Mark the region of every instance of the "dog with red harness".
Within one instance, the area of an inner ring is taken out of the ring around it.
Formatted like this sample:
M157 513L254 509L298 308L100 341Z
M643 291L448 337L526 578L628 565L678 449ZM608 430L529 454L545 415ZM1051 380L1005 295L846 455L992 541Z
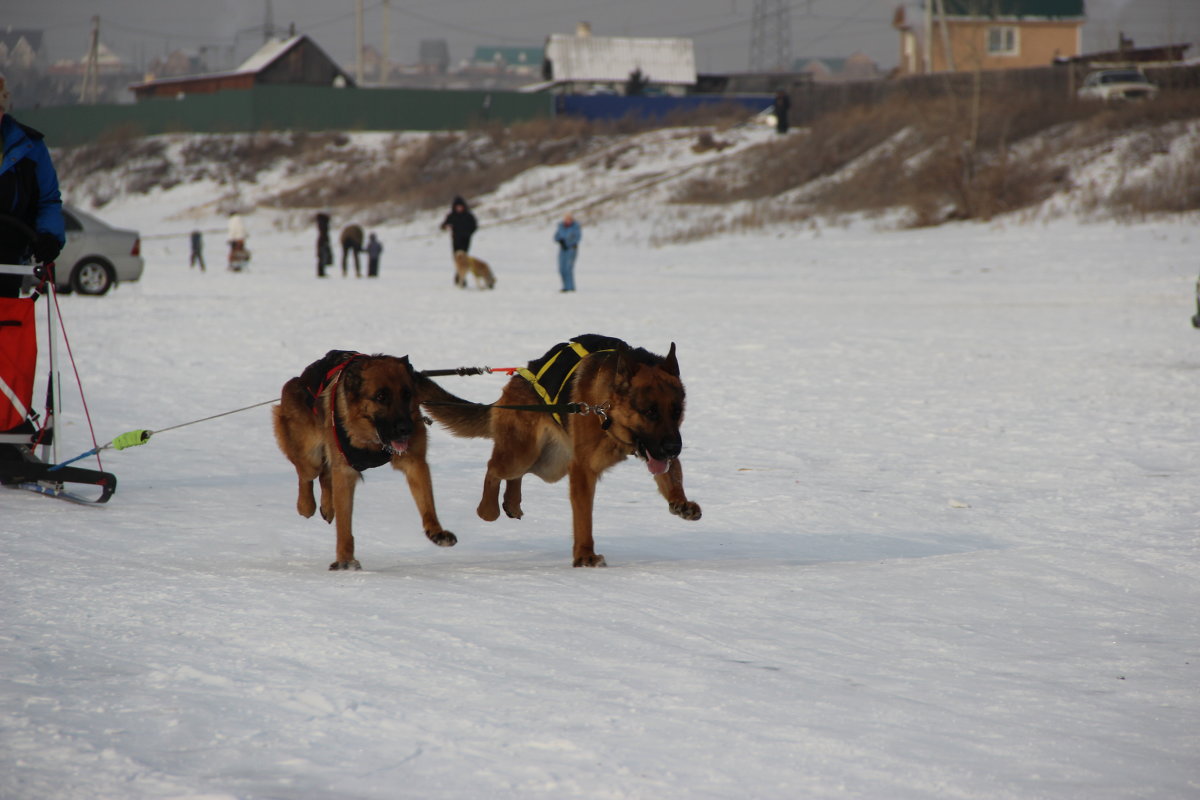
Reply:
M422 386L432 383L415 373L407 356L367 355L351 351L332 350L283 385L280 404L273 407L274 429L278 446L296 469L298 480L297 512L311 518L318 508L312 481L320 482L320 516L328 523L336 523L336 556L330 570L361 569L355 554L352 520L355 489L365 470L387 464L404 473L421 518L425 534L433 543L446 548L458 543L455 534L443 528L436 514L431 475L426 458L427 442L426 424L420 409Z

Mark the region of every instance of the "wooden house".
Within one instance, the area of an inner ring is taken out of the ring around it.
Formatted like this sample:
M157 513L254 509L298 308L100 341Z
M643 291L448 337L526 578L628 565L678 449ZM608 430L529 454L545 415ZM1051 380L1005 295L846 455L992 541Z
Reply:
M920 20L909 20L899 9L893 24L901 36L900 72L906 74L921 72L955 72L981 70L998 70L1044 66L1079 55L1082 50L1082 29L1086 19L1084 0L925 0Z
M194 94L209 94L222 91L248 89L260 85L352 86L354 80L334 62L318 45L305 35L295 35L287 38L269 41L235 70L223 72L148 80L130 86L138 100Z

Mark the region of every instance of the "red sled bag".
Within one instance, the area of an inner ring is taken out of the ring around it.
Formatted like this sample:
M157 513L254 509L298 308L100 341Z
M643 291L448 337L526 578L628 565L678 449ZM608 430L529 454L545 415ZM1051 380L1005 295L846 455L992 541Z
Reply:
M37 338L35 325L34 300L26 298L0 298L0 432L12 430L27 420L32 399L34 380L37 364Z

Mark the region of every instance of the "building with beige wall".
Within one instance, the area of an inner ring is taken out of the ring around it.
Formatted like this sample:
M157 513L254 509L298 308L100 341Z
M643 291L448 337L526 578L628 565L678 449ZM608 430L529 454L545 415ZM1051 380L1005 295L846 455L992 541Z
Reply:
M907 73L1012 69L1050 65L1055 59L1077 56L1082 52L1082 31L1086 18L1083 0L926 0L916 20L898 12L893 25L901 34L900 73Z

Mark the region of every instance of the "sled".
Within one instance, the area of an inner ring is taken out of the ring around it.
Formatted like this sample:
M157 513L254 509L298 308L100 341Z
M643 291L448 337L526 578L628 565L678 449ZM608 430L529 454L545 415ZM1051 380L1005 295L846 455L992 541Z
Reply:
M60 466L55 423L61 412L60 380L58 370L57 334L59 325L54 297L48 294L41 303L42 292L52 293L50 277L53 266L0 265L0 273L34 277L36 285L29 297L0 297L0 486L27 490L79 503L98 504L107 502L115 492L117 480L112 474L98 470ZM47 327L48 370L44 411L39 415L33 400L38 357L37 320L39 307L44 308ZM89 487L86 495L78 493L84 487ZM94 488L99 488L99 496L94 496Z
M228 267L229 271L240 272L246 269L251 258L251 252L243 246L239 248L231 248L228 260Z

